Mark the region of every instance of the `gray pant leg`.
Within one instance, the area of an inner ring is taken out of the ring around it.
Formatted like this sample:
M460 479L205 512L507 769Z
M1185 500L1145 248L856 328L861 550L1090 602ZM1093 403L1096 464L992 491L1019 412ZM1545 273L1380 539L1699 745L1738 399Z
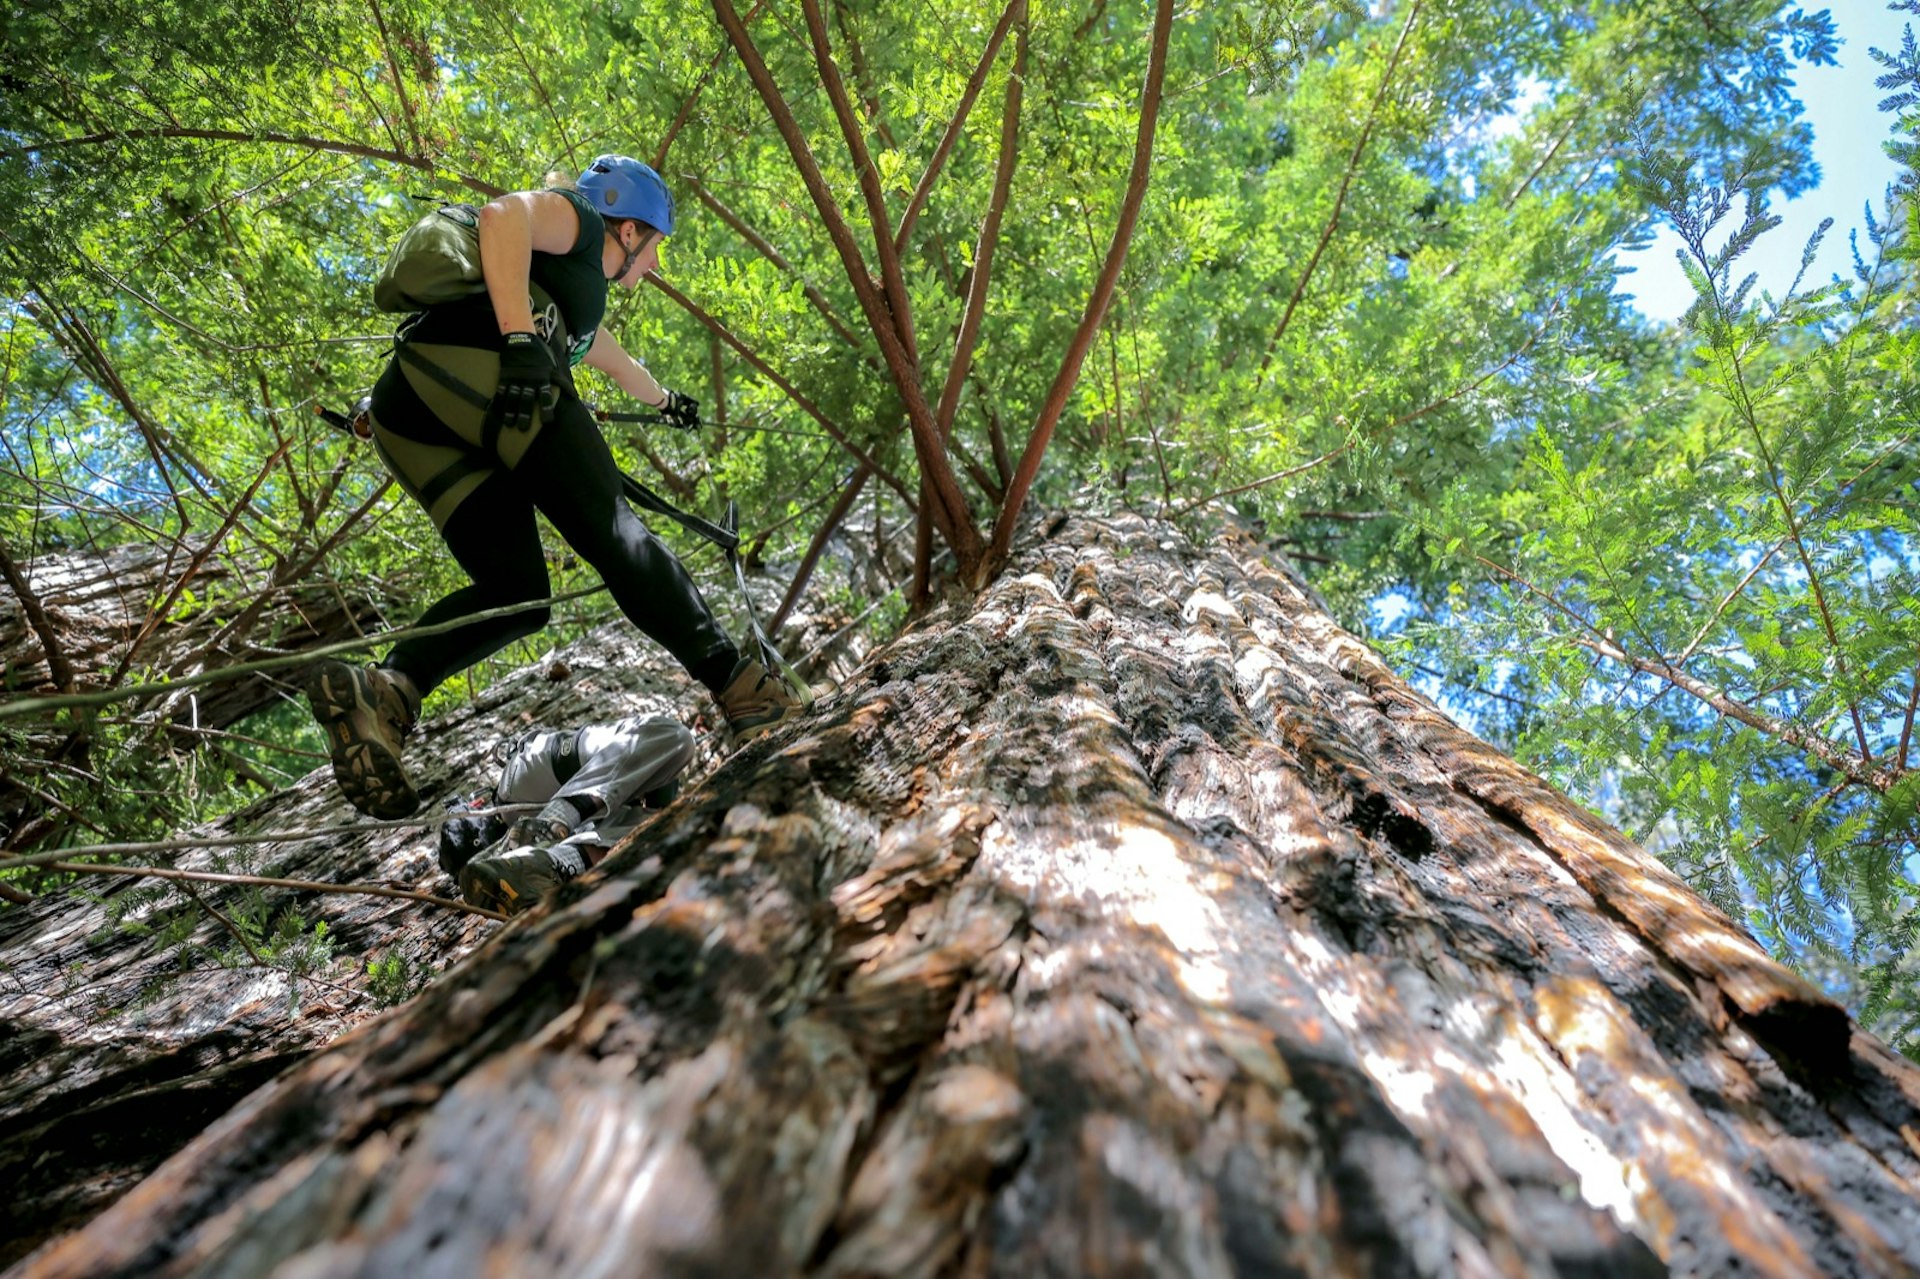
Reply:
M609 725L591 725L580 731L579 746L582 767L557 791L555 798L590 799L595 817L617 812L642 795L669 782L690 764L696 751L693 735L678 721L661 716L632 716Z

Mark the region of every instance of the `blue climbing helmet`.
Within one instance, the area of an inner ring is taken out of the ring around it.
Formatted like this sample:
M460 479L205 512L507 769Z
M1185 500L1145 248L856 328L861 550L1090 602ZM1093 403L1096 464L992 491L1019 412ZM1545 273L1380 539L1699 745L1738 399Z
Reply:
M608 154L596 158L578 180L577 188L604 217L636 219L656 229L664 236L670 236L674 229L674 201L660 175L649 165L627 156Z

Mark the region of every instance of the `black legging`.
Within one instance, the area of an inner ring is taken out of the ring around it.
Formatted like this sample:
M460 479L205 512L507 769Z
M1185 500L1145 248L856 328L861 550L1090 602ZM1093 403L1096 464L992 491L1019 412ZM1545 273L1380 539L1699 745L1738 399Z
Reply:
M639 520L623 498L619 468L588 409L569 397L556 408L514 470L497 469L447 518L442 538L473 582L438 601L418 619L423 626L507 605L546 598L551 590L534 512L544 514L570 547L598 572L626 617L669 652L698 680L716 693L723 686L739 655L682 564ZM423 695L451 676L548 624L550 611L544 608L471 623L441 634L404 640L395 645L383 663L407 675Z

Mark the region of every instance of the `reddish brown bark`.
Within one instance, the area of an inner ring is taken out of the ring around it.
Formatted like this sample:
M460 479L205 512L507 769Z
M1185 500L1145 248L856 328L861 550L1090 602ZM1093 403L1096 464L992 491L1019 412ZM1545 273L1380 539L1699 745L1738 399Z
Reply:
M254 1095L95 1222L29 1263L29 1275L485 1273L808 1274L1901 1274L1920 1268L1920 1071L1896 1058L1644 852L1448 719L1330 619L1303 583L1232 535L1200 548L1167 525L1125 516L1057 520L972 604L939 609L867 663L815 712L736 756L545 909L507 928L408 1007L321 1052Z
M961 564L971 568L978 563L983 548L979 534L940 443L932 412L925 399L916 362L895 321L895 313L869 276L866 264L805 137L730 0L713 0L713 7L789 151L841 259L849 281L873 331L905 407L921 470L933 493L936 523ZM882 254L891 254L890 241Z
M1009 551L1026 496L1035 480L1054 429L1079 376L1081 365L1104 319L1118 280L1149 181L1153 143L1161 102L1173 10L1172 0L1157 0L1148 65L1141 101L1140 120L1130 175L1112 240L1081 320L1045 400L1008 488L984 555L975 574L968 575L963 564L963 578L976 587L995 572Z

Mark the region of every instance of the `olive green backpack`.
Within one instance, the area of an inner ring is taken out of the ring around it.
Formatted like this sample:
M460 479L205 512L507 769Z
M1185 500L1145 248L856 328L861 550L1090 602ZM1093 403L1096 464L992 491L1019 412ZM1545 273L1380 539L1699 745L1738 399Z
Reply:
M478 230L478 209L468 203L445 204L424 216L400 236L374 285L374 303L379 310L398 313L413 312L479 294L486 290L481 264Z

